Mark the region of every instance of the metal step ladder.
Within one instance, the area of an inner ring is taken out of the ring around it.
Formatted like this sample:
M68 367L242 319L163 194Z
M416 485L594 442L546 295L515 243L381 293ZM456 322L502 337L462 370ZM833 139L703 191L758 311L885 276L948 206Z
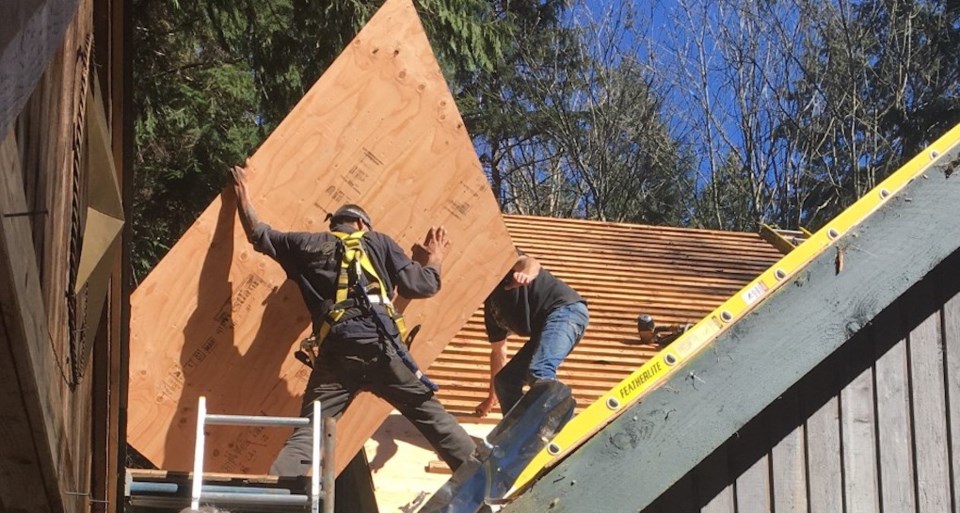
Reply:
M127 474L126 494L132 506L151 508L182 507L188 498L191 510L199 510L201 505L228 508L232 511L283 512L303 512L320 513L320 505L323 504L323 513L333 513L334 474L332 465L321 465L321 461L333 461L335 419L322 419L319 401L313 404L313 422L311 418L214 414L208 413L205 396L198 399L198 411L193 469L192 475L187 480L184 475L161 478L138 478L129 470ZM212 479L203 475L205 437L207 427L217 425L279 427L298 427L311 426L313 439L309 490L303 490L303 478L279 478L273 483L244 476L231 476L229 482L223 483L225 477L219 475ZM300 484L299 490L289 484ZM185 492L189 483L189 497Z

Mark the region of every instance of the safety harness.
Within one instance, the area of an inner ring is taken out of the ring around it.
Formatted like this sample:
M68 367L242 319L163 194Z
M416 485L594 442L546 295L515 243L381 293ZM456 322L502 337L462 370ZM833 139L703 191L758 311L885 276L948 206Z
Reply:
M301 342L301 350L297 356L306 364L313 367L321 346L334 325L360 314L368 314L372 316L380 333L391 345L405 365L415 374L417 378L435 392L440 388L421 371L409 353L407 347L418 330L418 326L408 334L404 319L394 306L388 295L387 289L362 244L363 231L357 231L352 233L332 232L341 242L340 252L341 256L335 301L323 321L316 326L312 335ZM390 322L397 328L391 331L387 326Z

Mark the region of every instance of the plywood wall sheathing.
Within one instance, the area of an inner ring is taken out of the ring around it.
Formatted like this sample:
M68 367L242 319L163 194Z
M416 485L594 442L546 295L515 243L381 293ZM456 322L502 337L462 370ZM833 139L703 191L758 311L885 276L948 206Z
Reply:
M431 300L412 302L406 312L408 325L423 325L412 352L425 369L482 301L514 259L512 245L461 118L440 71L410 0L388 0L251 159L251 193L261 216L279 230L326 230L325 215L347 201L359 203L371 213L375 228L393 236L405 250L423 238L430 225L444 224L454 243L443 269L443 290ZM132 295L128 442L163 469L187 469L192 458L197 397L207 395L209 411L222 413L296 415L308 370L293 358L294 346L308 331L308 317L298 292L275 263L253 251L243 234L229 195L218 197ZM207 436L206 470L263 474L289 432L284 430L213 428ZM349 407L338 428L338 470L352 457L390 411L385 403L363 395Z

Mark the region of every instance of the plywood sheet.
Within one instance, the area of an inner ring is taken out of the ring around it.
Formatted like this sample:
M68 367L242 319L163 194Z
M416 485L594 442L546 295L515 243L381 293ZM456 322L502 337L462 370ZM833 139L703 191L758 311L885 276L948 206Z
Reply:
M461 119L410 0L388 0L252 158L251 194L262 218L280 230L324 230L326 214L345 202L361 203L372 216L375 228L391 235L406 249L423 237L430 225L443 224L451 234L453 245L443 270L443 289L435 298L412 302L406 310L408 325L422 325L412 353L426 369L514 261L512 244ZM229 194L216 199L132 295L128 443L163 469L186 470L191 464L197 396L207 395L209 411L216 413L296 415L308 370L291 356L296 344L308 329L308 316L294 284L287 282L279 265L253 251L243 235ZM205 469L213 471L265 473L289 430L215 427L208 432ZM389 406L366 394L352 403L338 427L338 471L389 413Z

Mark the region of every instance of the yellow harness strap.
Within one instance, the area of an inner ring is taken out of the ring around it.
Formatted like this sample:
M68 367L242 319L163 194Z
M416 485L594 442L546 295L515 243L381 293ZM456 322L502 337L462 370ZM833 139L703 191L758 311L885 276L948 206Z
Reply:
M350 267L353 266L357 277L364 271L375 280L379 288L380 296L385 304L389 302L382 279L378 275L372 262L363 248L361 241L364 231L358 231L350 234L339 232L333 232L344 243L344 248L340 271L338 275L338 282L336 299L338 303L347 299L350 291L349 274Z
M384 306L389 316L395 323L403 341L407 341L407 332L404 319L394 308L382 279L378 274L373 264L362 245L363 230L351 233L333 232L343 243L343 253L338 274L335 307L331 310L315 335L303 341L301 348L307 353L311 360L318 354L320 345L329 333L332 325L340 321L347 312L347 308L343 307L337 308L336 305L341 305L350 298L351 288L350 278L352 270L358 280L363 272L371 279L371 283L366 287L368 291L378 286L378 303Z

